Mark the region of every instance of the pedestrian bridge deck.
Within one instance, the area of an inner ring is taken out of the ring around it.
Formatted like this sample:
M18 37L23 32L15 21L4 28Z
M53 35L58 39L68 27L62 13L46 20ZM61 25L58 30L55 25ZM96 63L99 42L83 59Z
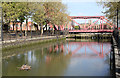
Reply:
M78 32L82 33L83 32L88 32L86 33L93 32L91 33L96 32L107 32L112 33L113 31L114 30L109 30L105 29L103 30L69 30L70 33L74 32Z

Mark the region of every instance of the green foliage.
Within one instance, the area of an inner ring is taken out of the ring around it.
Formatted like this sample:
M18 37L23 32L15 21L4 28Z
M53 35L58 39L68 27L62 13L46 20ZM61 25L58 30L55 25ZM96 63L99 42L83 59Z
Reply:
M52 24L56 24L59 25L64 24L69 21L68 15L66 11L67 9L66 5L62 4L62 2L31 2L33 3L29 2L4 2L2 3L3 11L3 16L5 20L5 22L12 21L16 21L14 20L19 19L22 23L29 15L29 17L32 16L33 20L37 23L39 24L42 23L44 24L45 19L52 23Z
M66 5L65 5L61 2L2 2L3 11L3 15L4 23L9 23L14 21L15 23L18 19L21 23L22 25L22 21L23 23L25 19L27 20L28 18L32 18L32 20L38 24L40 27L41 25L41 30L42 28L42 26L48 23L50 23L54 25L66 25L70 20L70 19L67 12L66 13L67 9ZM49 22L46 22L47 21Z
M17 15L18 17L15 7L16 9L16 4L11 2L4 2L3 4L2 2L3 12L3 16L5 20L6 24L7 23L10 21L14 21L15 19L13 18L17 18Z
M120 10L120 2L102 2L102 1L98 4L102 5L105 10L103 13L107 15L106 16L110 19L114 19L112 18L117 15L117 7L119 12ZM120 11L118 15L119 15L120 18Z
M79 26L76 26L73 28L78 29L79 29Z
M46 15L45 17L45 11L43 5L43 3L36 3L37 7L37 9L35 6L35 12L34 10L33 18L36 23L40 25L41 23L43 26L45 19Z

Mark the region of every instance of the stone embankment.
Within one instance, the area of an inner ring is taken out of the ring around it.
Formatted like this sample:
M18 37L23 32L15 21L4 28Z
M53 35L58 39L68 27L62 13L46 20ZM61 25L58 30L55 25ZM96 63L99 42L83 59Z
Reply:
M10 40L2 41L2 46L3 50L6 49L14 47L14 48L17 47L26 45L26 46L31 44L35 44L47 42L58 40L66 38L64 35L59 35L61 36L50 36L40 37L32 38L22 39L18 39Z

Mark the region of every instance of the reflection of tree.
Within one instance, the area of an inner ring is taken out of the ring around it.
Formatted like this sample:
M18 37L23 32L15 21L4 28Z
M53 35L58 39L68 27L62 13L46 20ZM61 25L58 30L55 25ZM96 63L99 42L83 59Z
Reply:
M72 50L71 53L69 49L69 53L67 47L66 50L65 50L61 48L69 45L66 45L63 43L60 44L54 45L52 46L51 44L51 53L50 51L50 47L42 48L42 47L36 50L30 51L23 54L19 54L19 56L15 56L10 58L6 60L4 60L3 65L4 65L3 69L4 67L3 71L4 70L3 74L6 75L23 75L42 76L40 75L45 76L59 76L64 75L65 70L66 70L69 65L70 59L72 54ZM17 66L21 66L22 64L26 63L27 63L32 66L32 69L28 72L22 72L17 70L16 68ZM108 64L109 60L109 55L107 56L105 56L105 61L104 59L105 64L107 64L108 66L109 62ZM78 53L77 55L79 56ZM76 43L75 44L76 46ZM72 46L73 48L73 45ZM11 72L12 71L14 72Z
M57 52L52 51L52 53L49 53L49 48L44 48L42 49L37 50L34 52L33 53L31 57L31 61L32 60L34 61L30 63L32 64L29 63L32 67L31 73L34 73L32 74L28 74L31 75L36 75L40 76L39 75L45 76L52 75L50 76L59 75L63 75L63 74L67 67L69 63L70 55L69 54L65 55L64 52L61 52L62 50L61 51L59 47L58 50L55 51ZM55 50L54 48L56 47L54 46L52 46L53 50L54 50Z
M50 62L48 63L47 61L45 66L48 68L46 68L46 72L48 72L47 76L48 75L63 75L65 70L66 70L69 63L69 56L63 55L64 54L61 54L57 55L52 55L48 56L50 57Z
M104 63L107 64L109 68L106 70L110 71L110 58L108 53L106 56L105 54L105 58ZM112 73L108 72L108 76L109 75Z
M56 52L52 51L52 53L49 53L49 49L47 48L45 49L44 50L44 55L42 55L46 58L43 58L45 62L37 68L39 73L39 75L49 75L53 76L58 75L63 75L64 71L67 67L69 63L69 61L70 55L64 55L64 53L59 51L61 50L59 49L60 50L56 50ZM54 47L52 46L54 49L55 47L54 45Z
M109 64L110 60L109 54L107 54L106 53L104 62L107 64Z
M25 64L28 56L26 52L25 54L20 54L16 56L11 57L8 59L4 59L3 66L2 65L3 71L3 76L7 76L7 75L11 76L16 75L22 75L20 74L25 75L25 74L20 72L17 67L19 67L23 64Z

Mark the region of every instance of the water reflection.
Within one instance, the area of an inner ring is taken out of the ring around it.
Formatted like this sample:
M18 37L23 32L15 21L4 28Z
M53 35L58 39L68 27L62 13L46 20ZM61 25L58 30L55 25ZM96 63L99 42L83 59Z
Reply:
M40 49L36 50L31 50L26 53L16 55L16 56L11 57L7 59L3 59L3 75L16 76L109 76L110 74L109 56L109 54L111 50L111 44L108 42L99 42L101 43L95 42L79 42L71 41L73 42L59 43L56 45L46 45L50 47L44 48L40 47ZM23 64L24 64L26 63L32 66L32 70L25 72L27 71L20 71L16 68L19 67Z

